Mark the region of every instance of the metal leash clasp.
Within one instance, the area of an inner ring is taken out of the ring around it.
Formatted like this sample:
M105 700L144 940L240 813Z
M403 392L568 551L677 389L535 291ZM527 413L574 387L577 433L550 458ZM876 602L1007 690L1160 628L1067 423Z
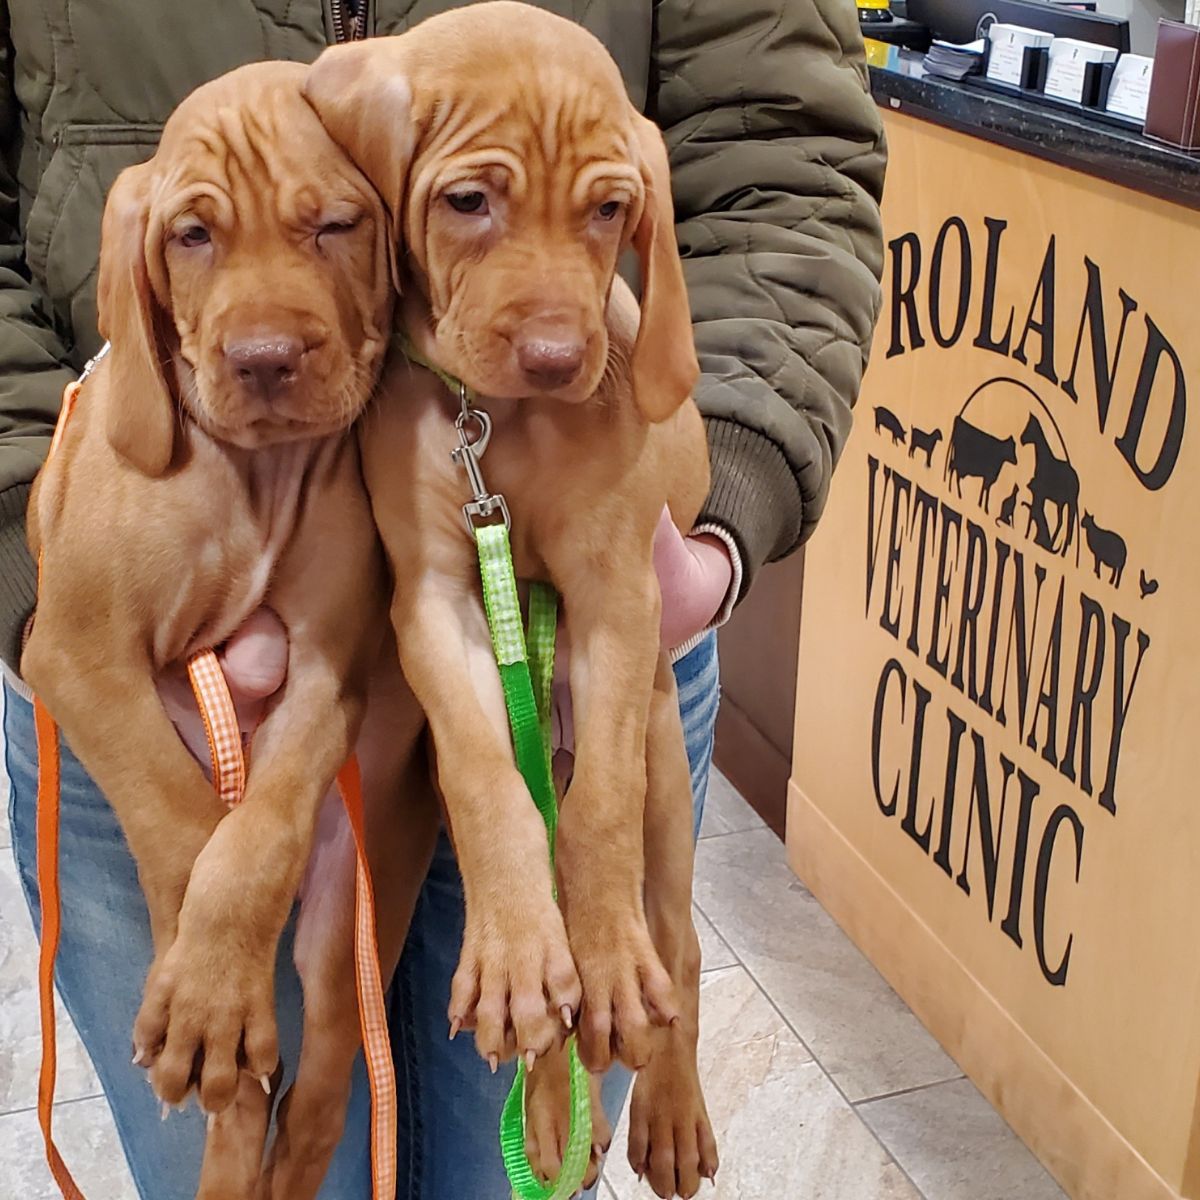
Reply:
M486 523L498 513L502 518L506 528L511 529L510 513L503 495L490 493L485 484L479 463L490 441L493 425L490 416L483 410L472 406L466 386L459 383L460 412L454 421L460 445L451 451L451 459L463 468L467 476L473 499L461 507L468 532L473 536L478 523ZM473 426L477 431L477 436L472 440L468 429Z

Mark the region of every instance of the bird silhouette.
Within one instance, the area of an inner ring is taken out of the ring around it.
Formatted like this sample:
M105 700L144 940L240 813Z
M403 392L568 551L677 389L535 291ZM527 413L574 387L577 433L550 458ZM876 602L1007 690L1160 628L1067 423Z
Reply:
M1143 568L1139 573L1139 583L1141 595L1143 599L1157 592L1160 582L1156 579L1148 579Z

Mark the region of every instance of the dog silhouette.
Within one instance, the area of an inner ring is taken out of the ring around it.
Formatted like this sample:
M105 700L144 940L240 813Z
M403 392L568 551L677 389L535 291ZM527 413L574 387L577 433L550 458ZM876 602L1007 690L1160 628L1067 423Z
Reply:
M1119 587L1124 568L1127 560L1127 545L1120 535L1097 525L1092 514L1086 511L1080 525L1085 532L1088 546L1094 558L1094 568L1097 579L1101 578L1101 566L1107 567L1110 573L1109 582L1115 587Z

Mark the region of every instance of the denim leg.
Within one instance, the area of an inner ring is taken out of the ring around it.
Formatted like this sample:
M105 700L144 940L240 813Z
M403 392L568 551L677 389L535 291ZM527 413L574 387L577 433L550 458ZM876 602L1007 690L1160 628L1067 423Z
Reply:
M67 747L62 749L60 865L62 932L56 980L68 1011L94 1063L110 1105L130 1169L142 1200L193 1200L203 1151L205 1123L195 1104L161 1122L159 1106L142 1070L131 1065L131 1033L153 951L147 913L134 862L112 809ZM4 722L13 849L35 927L40 924L36 869L36 796L37 760L32 705L7 687ZM351 1120L322 1195L323 1200L370 1200L370 1184L366 1148L369 1131L368 1102L362 1084L356 1088ZM281 945L276 987L281 1050L285 1064L295 1066L299 1049L302 1007L298 977L292 963L290 923ZM86 1161L70 1164L84 1192L88 1193Z
M443 835L416 911L393 992L392 1025L400 1098L400 1200L504 1200L510 1194L499 1152L498 1118L513 1077L511 1064L493 1077L477 1054L469 1034L448 1042L446 1009L463 933L464 913L461 882L448 840ZM708 637L675 666L691 771L697 832L709 776L719 692L715 634ZM615 1069L604 1079L604 1108L615 1126L632 1080L626 1071Z

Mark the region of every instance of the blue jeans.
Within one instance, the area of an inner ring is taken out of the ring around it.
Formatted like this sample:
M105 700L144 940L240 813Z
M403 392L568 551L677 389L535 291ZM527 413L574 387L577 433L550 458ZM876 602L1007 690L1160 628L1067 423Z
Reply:
M162 1123L153 1093L130 1061L130 1035L153 952L147 916L134 864L112 810L66 747L62 759L61 875L63 930L57 977L62 997L99 1074L142 1200L193 1200L206 1131L196 1105ZM463 892L453 853L443 834L419 900L407 944L388 996L400 1107L398 1200L506 1200L510 1194L499 1154L497 1122L512 1076L508 1070L492 1076L467 1037L448 1042L446 1008L464 926ZM31 705L9 688L6 693L5 728L13 847L35 926L39 919L36 879L36 747ZM718 698L716 637L710 634L676 666L698 824L709 775ZM346 1127L320 1200L370 1200L369 1097L361 1056ZM301 1030L301 990L292 961L292 929L289 925L280 948L276 983L280 1048L285 1065L297 1062ZM604 1081L604 1107L615 1126L631 1081L627 1073L614 1069ZM87 1163L74 1164L86 1193Z

